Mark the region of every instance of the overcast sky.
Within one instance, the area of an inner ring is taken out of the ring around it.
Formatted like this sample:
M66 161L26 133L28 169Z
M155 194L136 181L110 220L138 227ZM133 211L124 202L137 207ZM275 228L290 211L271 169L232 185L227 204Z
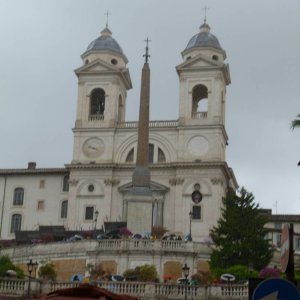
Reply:
M36 161L39 167L62 167L72 159L73 136L71 129L74 125L75 119L77 92L77 79L73 70L82 65L80 57L91 41L98 37L106 22L105 11L110 10L109 25L114 37L121 46L129 61L128 65L134 87L128 94L126 120L137 120L140 85L140 76L146 37L150 37L151 97L151 120L178 119L179 86L175 66L182 62L181 54L191 37L198 32L204 18L203 6L208 5L207 21L227 54L227 62L230 66L232 84L227 88L226 110L226 129L229 136L229 145L227 149L227 161L234 171L239 184L254 193L256 201L265 208L272 208L274 212L283 213L300 214L300 168L296 165L300 158L300 129L291 131L290 122L300 111L300 0L214 0L75 0L0 0L0 150L0 168L26 168L28 161Z

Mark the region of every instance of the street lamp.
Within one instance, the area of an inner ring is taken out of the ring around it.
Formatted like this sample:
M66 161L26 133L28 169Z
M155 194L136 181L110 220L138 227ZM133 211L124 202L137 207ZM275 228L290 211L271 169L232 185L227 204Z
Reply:
M30 292L31 278L31 274L33 271L38 265L38 263L37 262L33 262L31 258L27 264L28 272L29 273L28 280L28 296L30 296Z
M183 266L182 268L183 274L185 278L185 300L187 300L187 289L188 279L190 267L189 268L185 262L184 268Z
M191 225L193 217L193 213L191 210L189 213L190 222L189 233L189 239L187 240L192 241L191 229Z
M94 236L96 239L96 233L97 225L97 221L99 213L99 212L97 209L94 214L95 216L94 232Z

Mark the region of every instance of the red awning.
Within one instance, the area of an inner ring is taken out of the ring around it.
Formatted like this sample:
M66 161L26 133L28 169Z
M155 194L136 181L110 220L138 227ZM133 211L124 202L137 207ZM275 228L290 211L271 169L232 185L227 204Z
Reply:
M42 296L37 299L42 300L46 300L50 299L57 300L69 300L73 299L84 300L98 299L105 300L138 300L137 298L126 295L122 295L116 294L102 288L95 287L91 285L87 284L83 284L78 287L74 288L63 289L52 292Z

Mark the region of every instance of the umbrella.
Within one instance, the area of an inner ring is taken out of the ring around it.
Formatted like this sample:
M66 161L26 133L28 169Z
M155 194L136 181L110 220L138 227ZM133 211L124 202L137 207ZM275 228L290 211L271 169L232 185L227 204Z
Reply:
M70 282L82 282L84 278L84 276L80 274L73 274L70 278Z

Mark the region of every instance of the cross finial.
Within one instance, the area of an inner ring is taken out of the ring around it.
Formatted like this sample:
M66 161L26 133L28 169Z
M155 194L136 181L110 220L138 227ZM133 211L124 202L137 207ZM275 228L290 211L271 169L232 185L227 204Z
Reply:
M201 10L204 10L204 23L206 23L206 18L207 10L209 9L205 4L205 7Z
M109 15L111 15L109 11L108 11L103 15L106 15L106 28L108 28L108 19Z
M149 53L149 49L148 44L150 41L148 37L147 38L145 41L146 43L146 51L144 55L142 56L145 57L145 63L148 63L148 58L150 57Z

